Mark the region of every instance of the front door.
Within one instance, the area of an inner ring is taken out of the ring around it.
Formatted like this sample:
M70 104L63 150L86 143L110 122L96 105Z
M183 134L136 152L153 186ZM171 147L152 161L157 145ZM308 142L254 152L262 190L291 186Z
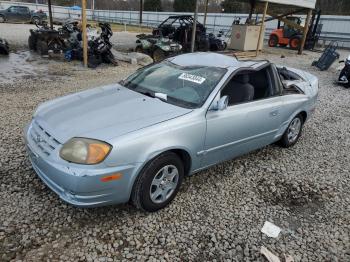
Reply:
M205 144L205 149L203 153L203 166L209 166L225 160L239 156L255 149L260 148L273 142L276 134L281 124L280 109L282 103L281 96L268 99L231 106L222 111L209 111L207 114L207 130Z
M276 89L271 67L268 66L259 70L247 71L234 75L224 88L220 92L219 97L229 96L229 104L227 108L221 111L208 111L206 116L207 124L207 130L205 143L203 153L203 161L202 166L209 166L225 160L234 158L241 155L274 142L276 136L281 124L281 114L282 98Z

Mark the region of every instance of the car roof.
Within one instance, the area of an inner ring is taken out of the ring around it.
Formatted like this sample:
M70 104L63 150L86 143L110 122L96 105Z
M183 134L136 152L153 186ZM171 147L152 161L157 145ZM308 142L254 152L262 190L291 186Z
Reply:
M238 60L234 57L225 55L211 52L196 52L194 53L190 53L179 55L175 57L170 58L167 60L180 66L206 66L210 67L231 68L250 68L255 69L270 63L266 60L254 61L255 60L243 61Z

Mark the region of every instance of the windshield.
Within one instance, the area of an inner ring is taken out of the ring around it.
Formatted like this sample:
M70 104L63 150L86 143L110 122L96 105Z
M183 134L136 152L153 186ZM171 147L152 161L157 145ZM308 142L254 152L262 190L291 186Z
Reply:
M170 62L166 61L143 68L132 75L122 84L126 87L137 92L150 96L159 98L160 93L163 101L187 108L197 108L203 105L209 95L224 75L227 70L222 68L197 66L195 67L181 67Z

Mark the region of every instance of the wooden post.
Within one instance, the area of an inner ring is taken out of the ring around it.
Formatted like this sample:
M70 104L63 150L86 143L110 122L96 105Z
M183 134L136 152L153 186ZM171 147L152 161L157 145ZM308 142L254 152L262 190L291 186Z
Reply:
M86 68L88 64L88 45L87 40L88 42L87 36L87 32L86 23L87 25L86 16L86 0L82 0L82 29L83 37L82 35L83 41L83 63Z
M140 27L141 27L143 20L142 22L143 18L142 15L143 17L143 0L140 0L140 5L139 10L140 8L139 13L140 11L139 16L139 21Z
M298 54L300 55L304 52L303 51L306 40L309 28L310 20L312 15L312 11L310 8L308 13L303 31L302 41L299 48Z
M198 0L196 0L195 3L195 4L194 21L192 29L192 33L191 46L191 52L194 52L195 43L196 35L196 26L198 14Z
M265 3L263 15L262 20L262 22L260 26L260 29L258 41L256 52L256 56L258 56L261 43L261 40L262 42L264 38L263 34L263 30L265 25L265 20L268 7L268 1L265 2Z
M205 9L204 18L203 25L206 26L207 15L208 9L208 4L209 0L206 0L205 3Z
M48 6L49 16L50 28L53 29L53 22L52 11L51 0L48 0Z

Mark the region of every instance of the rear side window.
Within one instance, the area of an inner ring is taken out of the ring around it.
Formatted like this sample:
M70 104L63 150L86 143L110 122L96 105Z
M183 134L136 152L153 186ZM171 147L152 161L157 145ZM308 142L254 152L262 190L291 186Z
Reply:
M17 7L18 12L21 13L29 13L30 12L28 7Z

